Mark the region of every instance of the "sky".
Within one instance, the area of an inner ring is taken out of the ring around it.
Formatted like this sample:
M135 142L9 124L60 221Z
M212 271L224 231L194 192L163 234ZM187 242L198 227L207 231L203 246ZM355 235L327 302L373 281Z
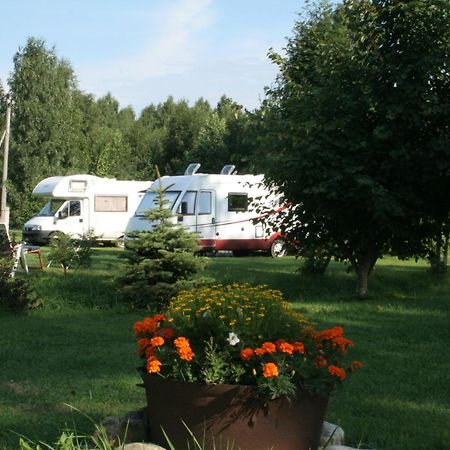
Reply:
M101 97L109 92L119 101L122 108L131 105L137 114L146 106L163 102L171 94L176 100L187 99L191 105L202 96L214 106L222 95L227 95L250 111L257 108L264 97L264 88L275 81L277 69L268 59L267 53L270 48L282 53L300 12L304 10L304 0L17 0L11 1L1 0L0 49L0 79L4 87L13 66L13 57L20 47L24 47L29 36L44 39L48 48L54 48L58 57L67 59L75 70L80 90Z

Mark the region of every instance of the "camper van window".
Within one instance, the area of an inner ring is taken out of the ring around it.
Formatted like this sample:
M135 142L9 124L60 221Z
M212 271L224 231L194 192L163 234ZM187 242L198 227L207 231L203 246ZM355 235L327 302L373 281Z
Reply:
M69 201L71 202L67 203L65 207L59 212L58 217L60 219L65 219L70 216L79 216L81 212L80 203L79 201Z
M99 196L95 196L94 203L94 210L97 212L127 212L127 196L103 196L97 195Z
M248 207L248 195L246 194L229 193L228 196L228 211L232 211L239 212L247 211Z
M51 217L55 215L64 202L64 200L51 200L42 208L38 215L39 216Z
M135 215L143 218L148 210L158 208L158 194L153 191L148 191L144 196L136 211ZM166 203L164 206L168 209L172 209L173 206L177 199L180 194L180 191L166 191L164 197Z
M204 214L211 214L212 210L212 205L211 207L212 199L212 192L206 191L201 191L199 195L199 200L198 213L199 215Z
M177 212L180 214L187 215L194 215L195 213L195 204L197 192L195 191L187 191L183 197Z

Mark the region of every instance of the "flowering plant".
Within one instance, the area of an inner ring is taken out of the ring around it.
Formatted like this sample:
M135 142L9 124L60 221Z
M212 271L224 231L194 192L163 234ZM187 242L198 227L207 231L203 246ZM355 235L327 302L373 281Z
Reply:
M172 300L164 314L157 314L134 323L134 332L137 338L138 352L146 362L145 371L169 378L194 382L238 384L255 385L260 393L271 399L282 397L294 397L299 389L314 394L329 392L362 364L357 361L347 362L347 349L354 344L343 336L343 330L340 326L319 331L303 316L295 312L284 299L280 291L270 289L265 286L250 286L246 284L235 284L226 286L205 287L182 292Z

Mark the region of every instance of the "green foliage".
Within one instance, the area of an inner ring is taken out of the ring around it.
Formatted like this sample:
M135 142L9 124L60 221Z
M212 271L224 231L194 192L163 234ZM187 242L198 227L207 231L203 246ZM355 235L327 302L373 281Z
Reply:
M450 74L446 68L450 51L450 3L442 0L430 4L422 1L363 1L351 0L339 5L320 3L296 24L293 36L288 40L286 57L272 53L271 57L281 70L275 86L268 90L260 116L265 135L261 148L268 156L261 165L271 183L280 186L285 198L297 204L298 208L292 210L283 227L301 247L301 254L317 247L333 248L333 257L350 262L358 275L357 292L361 298L367 293L367 278L378 258L388 252L402 257L423 256L428 253L430 244L448 221L450 202L447 194L450 188L450 130L448 119L450 111Z
M43 303L42 299L37 294L30 281L25 278L16 277L12 278L10 276L13 264L12 258L0 258L0 307L15 313L21 313L33 310L42 307Z
M129 264L125 273L119 280L122 292L127 302L134 307L146 307L152 310L159 310L168 303L169 299L180 291L205 282L198 277L198 273L204 269L206 259L194 255L199 249L196 235L176 225L171 211L165 207L166 203L164 189L159 186L153 189L157 194L155 207L147 212L146 218L154 224L152 231L128 233L131 239L126 242L126 250L124 255Z
M301 315L295 312L283 297L281 292L266 287L234 284L226 286L218 285L211 288L199 288L181 292L171 300L165 314L156 314L134 324L134 331L138 339L138 351L145 361L146 370L150 373L157 373L168 378L180 379L191 382L204 382L251 385L257 387L256 392L270 399L282 397L293 398L298 391L305 391L312 394L324 394L333 391L348 375L362 364L348 361L347 347L354 344L343 336L342 326L319 332Z
M81 267L79 266L89 267L91 263L92 250L98 241L91 230L79 239L75 239L61 232L57 232L50 243L50 250L48 254L48 258L52 263L59 264L63 267L65 276L70 266Z

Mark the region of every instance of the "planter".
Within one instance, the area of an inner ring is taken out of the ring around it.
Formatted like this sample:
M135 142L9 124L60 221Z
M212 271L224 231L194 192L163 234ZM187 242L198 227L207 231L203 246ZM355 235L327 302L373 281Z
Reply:
M255 388L251 386L233 385L210 385L170 380L142 372L147 401L149 429L152 442L162 446L168 446L163 429L176 450L183 450L194 447L188 429L194 434L200 443L204 444L204 450L225 450L229 449L240 450L314 450L318 448L328 397L313 397L300 393L297 398L290 402L284 398L265 403L257 399Z

